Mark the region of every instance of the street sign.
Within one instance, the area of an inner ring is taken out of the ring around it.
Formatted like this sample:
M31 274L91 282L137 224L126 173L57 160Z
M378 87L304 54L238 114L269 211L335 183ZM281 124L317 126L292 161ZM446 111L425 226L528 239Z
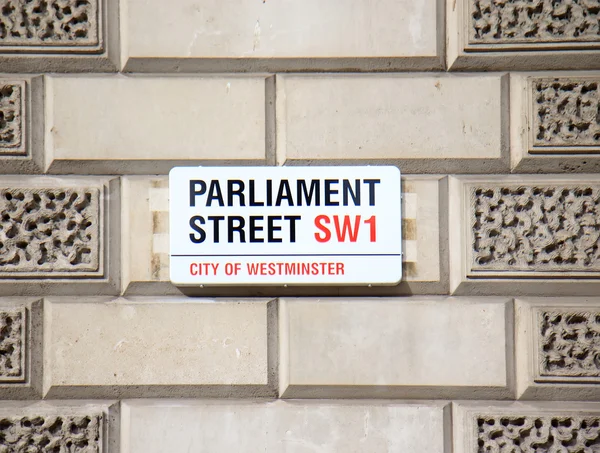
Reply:
M402 277L401 228L401 194L400 171L395 167L386 166L340 167L174 167L169 174L170 213L170 279L177 285L396 285Z

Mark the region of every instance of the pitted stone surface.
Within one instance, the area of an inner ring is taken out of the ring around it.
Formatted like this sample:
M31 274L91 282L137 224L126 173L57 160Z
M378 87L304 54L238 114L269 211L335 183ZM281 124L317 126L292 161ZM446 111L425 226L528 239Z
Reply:
M542 311L538 314L539 328L539 348L540 372L541 376L588 377L600 377L600 312L572 311L567 312L559 311Z
M57 272L84 272L97 271L99 267L99 190L95 188L30 188L0 188L0 276L15 276L21 273L33 272L52 275Z
M532 94L534 110L534 146L581 146L600 145L600 80L568 79L537 79L532 82Z
M572 453L595 452L600 450L600 417L582 417L570 415L543 416L495 415L480 415L476 417L477 441L477 447L473 446L473 451L480 453L500 452L527 453L550 452Z
M24 84L0 81L0 155L7 154L24 153L23 121L24 121L22 109L24 92ZM0 13L0 21L2 16Z
M471 271L485 271L489 270L554 272L559 271L600 271L600 187L593 185L552 186L548 185L530 186L512 185L485 186L470 187L471 204L472 252Z
M80 453L102 453L101 435L103 419L101 414L91 414L89 415L42 415L20 416L0 416L0 453L31 453L35 452Z
M475 44L504 44L521 43L534 44L542 42L600 42L600 4L595 0L573 0L567 1L545 0L470 0L471 7L470 16L471 21L470 36L470 41Z
M3 0L0 4L0 47L5 46L92 46L98 44L99 40L98 31L98 7L97 0Z
M23 360L23 332L25 328L24 323L24 315L23 311L13 310L8 311L0 310L0 382L5 378L11 378L22 377L24 373L22 362Z

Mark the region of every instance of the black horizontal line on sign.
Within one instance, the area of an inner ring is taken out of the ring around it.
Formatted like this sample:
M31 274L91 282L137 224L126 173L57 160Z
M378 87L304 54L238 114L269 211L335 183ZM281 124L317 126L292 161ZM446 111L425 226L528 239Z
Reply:
M169 256L173 257L268 257L272 256L285 257L296 257L331 256L399 256L403 255L399 253L397 254L255 254L257 255L251 254L223 254L213 255L191 254L173 254Z

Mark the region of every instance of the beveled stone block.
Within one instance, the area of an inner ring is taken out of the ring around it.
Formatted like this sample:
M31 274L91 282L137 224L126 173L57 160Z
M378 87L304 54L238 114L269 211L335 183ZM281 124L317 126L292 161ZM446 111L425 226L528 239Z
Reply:
M511 167L518 172L592 172L600 171L600 118L597 113L600 106L600 75L589 72L572 73L559 72L511 74Z
M306 402L266 401L194 401L163 400L159 401L124 401L122 407L123 431L122 453L185 453L190 451L235 452L241 453L311 451L322 453L402 452L407 453L441 453L445 452L444 422L449 423L444 412L445 403L406 403L391 401L368 402L314 401Z
M190 0L181 0L174 5L156 1L122 0L121 5L121 18L124 38L122 42L122 58L125 72L200 72L255 71L270 72L312 70L379 70L409 69L413 70L442 69L441 51L443 39L441 5L434 0L381 0L375 3L364 0L335 1L324 4L318 0L263 2L240 0L235 5L213 0L205 1L200 5Z
M595 212L600 205L600 180L592 176L581 177L547 175L523 177L517 176L466 177L450 178L450 248L451 265L451 291L455 294L503 294L534 295L597 295L600 284L600 222Z
M535 404L488 402L467 403L453 404L452 416L453 422L453 441L455 453L469 453L477 451L510 451L531 452L538 451L574 453L595 449L600 443L600 405L587 403L541 403Z
M414 297L391 299L280 299L280 393L282 397L365 398L379 397L402 398L510 398L514 393L512 353L512 302L505 299L460 299ZM465 327L456 330L457 324Z
M274 395L275 345L271 343L275 307L267 299L249 300L219 300L170 298L116 299L46 298L44 321L44 394L46 398L110 398L228 396L250 397Z
M484 0L448 0L446 4L448 48L448 68L455 70L520 70L567 69L600 69L600 28L599 24L600 13L595 3L584 0L576 0L569 2L554 2L547 0L536 0L531 2Z
M127 77L121 75L97 77L50 76L46 78L46 167L49 173L107 174L148 174L167 173L174 165L195 165L208 164L243 165L264 163L266 158L266 107L265 102L266 80L265 76L193 77Z
M116 252L119 244L118 237L108 239L109 229L119 222L118 179L104 178L81 179L75 178L31 177L26 179L8 176L0 178L0 213L0 287L5 295L20 295L74 293L115 292L118 284Z
M118 58L118 28L117 24L118 4L112 0L67 0L49 4L42 0L4 0L0 16L0 64L5 72L40 72L40 68L49 72L116 71Z
M417 173L458 173L503 172L508 169L508 78L500 74L459 76L443 74L399 74L329 75L277 75L277 163L286 165L317 164L397 164L404 174Z
M531 298L516 300L516 334L517 374L518 392L521 399L586 400L600 400L600 391L597 384L600 380L600 298L579 298Z

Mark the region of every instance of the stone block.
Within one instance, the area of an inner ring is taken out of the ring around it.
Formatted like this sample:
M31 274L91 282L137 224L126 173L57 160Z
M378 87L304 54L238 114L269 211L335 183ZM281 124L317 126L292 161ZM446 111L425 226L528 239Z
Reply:
M235 288L221 287L199 288L177 288L170 283L169 270L169 205L168 178L161 176L127 176L122 178L122 239L123 293L130 295L178 295L183 291L197 295L275 296L284 295L337 294L344 295L423 294L447 294L447 246L444 207L446 185L439 176L402 176L403 206L403 226L402 230L404 258L403 278L400 286L371 288L347 287L291 287L285 288L269 287Z
M275 326L275 307L266 300L193 300L170 298L147 298L135 300L117 299L48 298L45 305L44 324L44 394L46 398L108 398L228 396L271 396L275 394L274 372L276 348L271 345L271 325Z
M512 303L505 299L458 299L417 297L409 299L284 299L280 301L280 395L285 398L306 397L341 398L368 398L372 397L395 398L510 398L514 392L512 353Z
M0 287L4 295L87 294L107 293L114 294L119 288L118 258L116 253L119 248L118 236L108 238L110 229L119 226L119 180L111 178L61 178L41 176L25 178L14 176L5 176L0 179L0 226Z
M42 313L41 300L26 298L1 298L0 299L0 399L24 399L40 397L42 380L41 352L42 334Z
M531 2L472 0L446 0L447 66L452 70L515 70L600 69L600 12L593 2L578 0L566 3L543 0Z
M450 178L449 223L450 227L450 291L456 295L480 294L547 295L598 295L600 290L600 220L595 212L600 208L600 178L590 175L580 177L552 175L539 176L514 176L464 177Z
M600 400L600 389L597 388L600 381L600 298L571 298L530 298L516 301L516 329L517 386L520 399L581 400Z
M118 403L102 401L37 402L29 403L10 401L3 401L0 410L0 453L21 452L84 452L107 453L118 451L119 445L119 410Z
M600 118L598 114L600 107L600 75L588 72L572 73L557 72L547 73L519 73L511 74L511 167L518 172L600 172Z
M196 77L129 77L120 76L89 77L53 76L46 78L46 133L45 156L47 169L49 173L110 174L140 173L145 174L167 173L175 165L225 164L240 165L265 162L266 147L265 92L266 82L264 76Z
M43 171L43 84L42 77L15 76L0 77L0 138L0 167L3 173L31 173ZM2 19L0 14L0 23Z
M600 443L600 405L587 403L546 403L528 404L522 403L481 402L453 404L452 412L454 453L464 453L496 451L535 452L550 452L577 453L585 451L594 451Z
M191 0L180 1L176 4L150 3L139 0L123 0L121 4L122 48L122 59L125 72L196 72L257 71L270 72L312 70L413 70L442 69L443 23L441 3L434 0L411 1L407 0L384 0L374 3L364 0L335 1L324 4L318 0L263 2L244 0L231 4L210 0L199 5Z
M456 173L503 172L508 169L508 95L507 76L492 74L472 76L439 74L363 75L285 75L277 77L277 163L289 165L310 164L397 164L404 173Z
M406 404L388 401L363 403L359 402L313 401L307 402L265 401L185 401L163 400L159 401L125 401L122 405L122 453L180 453L195 451L254 453L260 451L277 452L298 452L347 453L370 452L445 453L444 403L424 403Z
M119 57L118 40L118 3L113 0L69 0L49 5L44 1L5 0L2 5L2 13L0 17L0 65L4 72L62 72L117 71Z

